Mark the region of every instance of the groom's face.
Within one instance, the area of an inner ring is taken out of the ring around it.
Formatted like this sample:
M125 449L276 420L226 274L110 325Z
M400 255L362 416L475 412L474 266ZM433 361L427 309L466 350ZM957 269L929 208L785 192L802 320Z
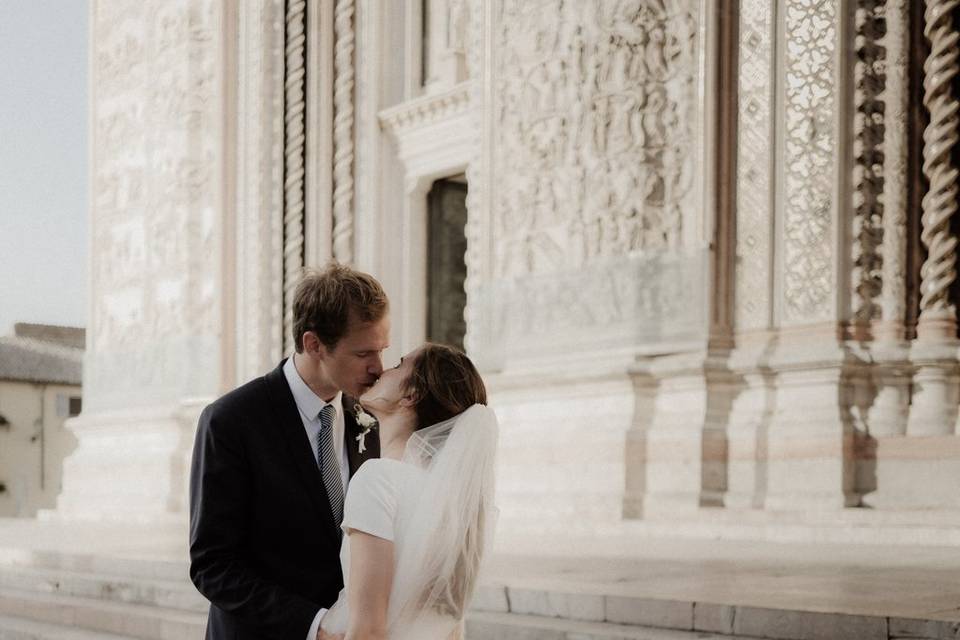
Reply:
M383 371L382 352L389 347L389 335L390 327L389 318L385 317L375 322L352 324L346 335L339 341L333 349L322 349L325 353L323 359L327 375L336 386L350 396L357 398L376 383Z

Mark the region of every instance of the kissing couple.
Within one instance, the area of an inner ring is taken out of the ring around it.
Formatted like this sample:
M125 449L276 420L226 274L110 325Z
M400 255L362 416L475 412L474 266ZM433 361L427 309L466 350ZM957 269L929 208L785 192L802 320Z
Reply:
M477 581L479 566L492 538L496 510L493 501L497 421L487 402L484 383L467 355L451 347L427 343L404 356L394 368L383 370L382 353L389 345L389 303L381 284L371 276L336 263L301 279L293 299L294 354L270 372L230 392L206 407L199 419L190 474L190 576L198 591L211 602L205 636L209 640L442 640L463 638L463 619Z

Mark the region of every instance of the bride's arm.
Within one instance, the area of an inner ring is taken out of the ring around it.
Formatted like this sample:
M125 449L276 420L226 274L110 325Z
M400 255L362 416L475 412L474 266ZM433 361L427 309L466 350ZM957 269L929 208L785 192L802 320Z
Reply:
M348 596L350 618L345 640L386 640L387 612L394 571L394 544L390 541L356 530L350 530L350 568Z

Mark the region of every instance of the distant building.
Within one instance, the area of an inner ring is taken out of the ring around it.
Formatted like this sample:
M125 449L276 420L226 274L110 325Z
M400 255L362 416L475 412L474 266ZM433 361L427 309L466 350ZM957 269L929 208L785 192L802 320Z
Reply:
M16 323L13 336L0 337L0 517L31 517L40 509L53 507L60 491L64 458L76 447L76 438L64 428L65 419L80 414L82 404L81 383L85 331L81 328L22 323Z

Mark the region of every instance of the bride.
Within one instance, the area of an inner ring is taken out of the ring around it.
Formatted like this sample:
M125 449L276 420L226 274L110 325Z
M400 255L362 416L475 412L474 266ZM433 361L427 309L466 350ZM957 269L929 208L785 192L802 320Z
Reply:
M472 363L460 350L429 343L404 357L396 368L384 372L377 383L360 398L361 406L378 419L382 458L367 461L351 480L346 498L342 528L344 534L340 556L345 585L335 605L323 617L318 639L448 640L463 638L463 619L476 583L480 561L492 537L494 516L493 489L497 425L493 412L486 405L486 387Z

